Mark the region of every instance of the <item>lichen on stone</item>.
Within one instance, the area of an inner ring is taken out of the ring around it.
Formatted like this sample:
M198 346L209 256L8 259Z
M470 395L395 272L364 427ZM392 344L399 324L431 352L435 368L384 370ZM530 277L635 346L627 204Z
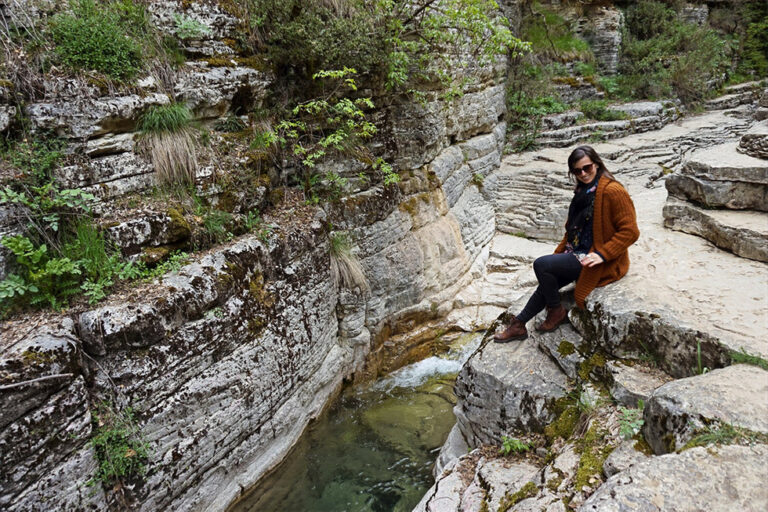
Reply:
M561 342L557 350L560 355L564 357L573 354L576 350L575 346L571 343L564 339Z

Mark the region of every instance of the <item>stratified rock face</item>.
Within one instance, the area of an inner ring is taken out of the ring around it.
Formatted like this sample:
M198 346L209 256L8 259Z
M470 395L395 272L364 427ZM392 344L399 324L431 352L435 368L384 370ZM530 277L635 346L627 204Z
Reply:
M760 512L768 509L768 495L764 485L768 478L768 467L765 463L768 453L768 448L764 445L750 446L725 446L713 448L693 448L682 453L653 458L635 465L628 470L615 475L599 488L579 510L585 512L679 512L695 510Z
M726 424L761 433L768 433L768 372L756 366L739 364L700 375L667 383L655 390L645 407L643 433L645 438L657 454L669 453L683 447L691 438L695 431L713 423Z
M703 25L707 22L709 15L709 7L705 4L686 3L680 10L678 15L681 20L687 23L690 23L698 25Z
M768 119L756 124L746 133L742 137L739 143L738 150L753 157L768 160Z
M581 34L590 44L600 71L604 74L611 75L617 73L622 37L622 27L624 18L622 12L614 6L599 6L589 10L588 15L584 17L585 22L581 29Z
M761 261L768 262L768 214L759 212L711 210L699 208L691 204L670 198L663 208L664 225L669 228L700 236L708 240L720 248L728 250L742 257Z
M526 340L500 344L490 341L476 352L464 366L457 379L455 387L458 404L454 410L460 430L471 447L483 444L498 444L502 436L515 429L524 431L541 432L548 423L554 419L555 401L567 394L568 388L565 375L558 366L539 350L537 342L530 337Z
M666 185L670 194L681 199L694 201L709 207L724 207L734 209L753 209L768 212L768 166L765 161L740 153L736 149L737 143L727 143L713 147L696 151L682 168L679 175L675 174L667 178Z
M80 366L80 356L74 334L73 323L69 321L57 326L44 327L26 338L23 332L7 331L2 342L3 354L0 360L0 374L4 383L17 382L17 386L0 392L0 465L0 508L7 510L39 510L44 502L53 509L70 510L91 508L103 510L106 506L100 487L89 488L72 475L95 474L96 464L93 449L87 444L92 430L88 395Z

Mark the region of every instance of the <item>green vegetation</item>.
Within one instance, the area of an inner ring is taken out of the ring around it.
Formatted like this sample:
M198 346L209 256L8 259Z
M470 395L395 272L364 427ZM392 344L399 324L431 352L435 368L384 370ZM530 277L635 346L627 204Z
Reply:
M94 449L99 466L94 479L106 487L112 487L143 475L145 471L149 455L149 445L143 438L139 428L134 419L132 410L128 408L120 411L108 402L102 402L92 413L94 434L90 441Z
M697 375L702 375L710 371L710 368L703 366L702 360L701 343L699 340L697 343L697 367L692 370Z
M619 419L619 433L622 438L629 439L635 436L639 432L643 425L643 414L644 404L642 400L638 400L638 408L631 408L619 407L618 409L620 414Z
M52 170L64 159L64 150L66 145L64 141L54 136L25 139L14 143L6 143L4 148L0 151L0 158L6 160L21 173L33 176L37 181L50 178Z
M628 117L626 113L621 111L616 111L608 109L608 100L582 100L579 104L579 108L584 114L588 118L600 121L612 121L624 119Z
M512 494L507 493L500 503L498 512L506 512L520 501L535 496L538 492L538 488L533 481L527 483L520 489L516 492Z
M522 30L522 39L530 42L536 53L545 59L565 62L580 59L590 62L594 58L588 43L574 35L572 28L566 20L553 11L544 7L538 2L525 2L524 18Z
M122 79L130 77L139 70L141 63L141 50L139 44L132 37L128 36L129 30L119 11L111 6L102 7L93 0L75 0L70 2L71 13L57 14L51 21L51 34L56 47L56 53L66 65L76 70L81 69L99 71L114 79Z
M518 454L524 453L530 451L533 447L532 443L527 443L520 440L516 438L507 436L502 436L502 444L499 450L499 454L506 456L511 453Z
M602 467L605 460L614 448L604 444L607 433L596 421L594 423L579 442L579 448L581 454L578 467L574 479L574 488L580 490L585 486L591 485L589 481L592 478L600 478L602 471Z
M762 358L758 356L747 354L743 348L741 352L732 351L730 354L732 364L748 364L760 367L764 370L768 371L768 360Z
M679 451L682 451L696 446L719 445L742 444L768 443L768 434L755 432L725 423L717 423L715 424L706 426L696 431L693 436Z
M728 60L725 41L712 29L682 22L670 6L660 1L642 0L626 9L626 28L623 41L618 84L622 94L633 97L659 98L675 95L687 104L694 104L703 100L710 89L708 84L722 75L727 69Z
M204 24L186 15L174 14L173 18L175 25L175 34L179 39L184 40L198 39L211 33L211 30Z
M189 127L192 120L192 114L188 107L181 103L172 103L165 105L158 105L149 107L142 115L139 120L137 128L144 134L178 133L185 130Z

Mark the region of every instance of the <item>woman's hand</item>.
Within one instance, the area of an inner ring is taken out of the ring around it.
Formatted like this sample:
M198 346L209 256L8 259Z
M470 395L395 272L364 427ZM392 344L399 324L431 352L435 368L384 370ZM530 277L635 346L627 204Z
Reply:
M581 265L588 267L593 267L603 263L604 259L598 254L594 252L591 252L583 257L580 261Z

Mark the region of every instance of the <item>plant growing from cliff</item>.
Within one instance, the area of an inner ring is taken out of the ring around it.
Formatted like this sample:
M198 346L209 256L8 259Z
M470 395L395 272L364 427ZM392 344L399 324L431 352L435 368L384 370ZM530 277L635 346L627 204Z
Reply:
M534 448L532 444L524 442L516 438L504 435L502 438L502 444L499 450L499 454L506 456L512 453L518 454L527 452Z
M742 348L740 352L734 351L730 352L731 364L737 364L741 363L744 364L748 364L760 367L764 370L768 371L768 360L754 355L749 354Z
M131 37L125 34L129 32L117 13L108 6L103 6L92 0L75 0L68 3L72 12L60 13L53 17L50 24L52 37L57 55L68 66L76 70L84 69L101 72L115 79L124 79L130 77L139 70L141 63L140 45Z
M639 432L643 425L643 416L644 402L639 399L637 408L631 408L619 407L619 433L622 438L626 439L630 439Z
M363 268L357 256L353 253L351 240L348 233L343 231L338 231L330 233L330 265L332 278L337 287L352 290L357 290L362 293L366 293L370 291L370 287Z
M291 112L291 117L276 124L273 140L282 145L295 165L303 169L305 194L310 199L316 197L316 187L322 184L331 199L338 199L345 191L348 181L330 169L318 174L317 167L325 159L331 157L351 157L369 166L372 171L380 174L385 184L396 183L400 179L391 166L379 158L375 158L365 144L377 131L376 126L367 119L365 111L375 108L370 98L357 98L345 96L357 92L357 86L354 77L357 73L354 69L346 68L340 70L327 70L316 73L312 78L323 83L323 92L321 96L295 106Z
M196 153L196 146L191 129L192 113L185 105L178 103L150 107L141 117L138 124L139 131L141 132L143 148L148 152L156 172L156 178L162 186L189 188L194 184L198 164Z
M108 488L116 488L121 489L127 481L144 475L149 457L149 445L143 438L130 408L119 410L108 402L103 402L92 412L93 436L90 441L94 449L98 463L98 469L93 479Z
M210 28L205 24L186 15L180 14L174 14L173 16L175 27L174 32L179 39L185 40L198 39L211 34Z
M13 306L27 303L33 305L47 304L55 309L59 308L66 302L66 298L80 292L78 285L80 280L81 270L77 264L68 258L56 257L50 254L46 245L35 246L28 238L22 235L2 238L2 245L8 249L15 257L20 274L13 273L0 283L0 308L5 312Z

